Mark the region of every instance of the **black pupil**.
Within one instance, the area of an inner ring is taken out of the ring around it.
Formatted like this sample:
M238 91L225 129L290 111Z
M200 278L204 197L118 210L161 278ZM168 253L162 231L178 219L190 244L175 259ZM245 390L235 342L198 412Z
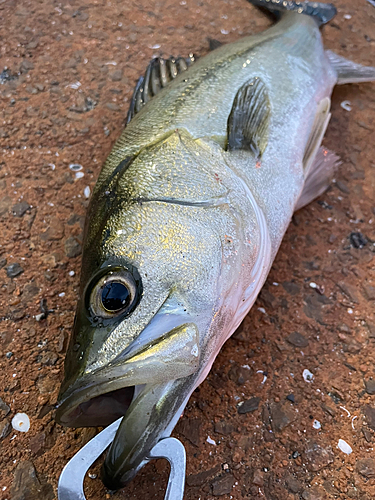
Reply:
M117 282L109 282L103 287L102 292L102 301L103 307L107 310L112 312L121 310L128 306L130 302L130 294L128 289L123 283Z

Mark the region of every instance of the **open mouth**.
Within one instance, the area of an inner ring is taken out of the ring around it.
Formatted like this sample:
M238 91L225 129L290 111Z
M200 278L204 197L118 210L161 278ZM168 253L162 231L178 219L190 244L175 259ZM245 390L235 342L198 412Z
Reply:
M158 341L152 343L125 359L120 359L96 372L88 372L64 387L55 418L60 424L72 427L99 426L107 426L119 418L124 417L107 454L104 470L105 483L113 489L117 489L132 479L155 444L172 430L193 388L199 366L200 357L198 329L194 323L184 323L171 330Z
M142 465L148 453L164 434L168 435L173 428L185 405L193 387L194 375L183 378L156 384L139 384L120 388L100 394L100 391L108 390L108 385L103 384L96 387L96 395L88 399L84 391L78 396L74 394L67 398L57 410L56 418L59 423L71 427L83 427L87 426L104 427L123 417L114 439L107 453L106 461L103 467L103 480L109 489L117 489L133 478Z
M151 342L134 353L129 353L127 359L118 358L117 362L102 368L95 372L89 372L78 378L71 384L65 384L61 393L56 416L57 421L64 425L72 427L107 426L120 417L125 415L132 403L140 394L145 386L153 386L188 376L197 370L199 362L198 330L194 323L185 323L174 328L157 341Z
M95 397L87 401L81 403L73 410L61 416L61 424L71 427L103 427L109 425L119 418L125 415L134 397L135 391L135 386L121 388Z
M140 394L146 386L144 383L139 385L127 386L105 392L108 386L101 386L101 392L89 399L85 398L83 393L80 404L74 404L74 397L67 398L58 410L56 417L60 424L69 427L106 427L121 417L124 417L132 403Z

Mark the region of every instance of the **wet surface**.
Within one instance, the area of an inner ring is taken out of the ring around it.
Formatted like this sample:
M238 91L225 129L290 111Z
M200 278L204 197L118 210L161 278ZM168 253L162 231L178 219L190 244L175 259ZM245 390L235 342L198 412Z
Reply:
M74 453L95 434L96 429L64 429L53 421L53 409L63 371L63 362L77 298L83 223L89 197L102 164L123 127L133 87L153 55L204 55L209 49L209 38L226 43L267 28L270 21L243 0L223 1L140 2L72 0L67 2L11 1L0 3L1 44L0 77L1 108L0 215L2 228L0 252L0 398L0 499L54 499L59 472ZM263 291L241 327L222 349L207 380L193 395L174 433L185 445L188 457L186 499L312 499L350 498L368 500L375 496L375 349L375 230L375 112L374 83L338 87L333 94L332 117L324 143L344 161L329 191L294 216ZM325 46L361 64L375 64L375 9L370 2L341 0L337 17L324 30ZM129 486L110 497L98 477L100 464L93 467L86 481L87 499L163 498L169 469L164 461L150 463ZM15 413L26 413L31 421L29 432L13 431L10 423Z

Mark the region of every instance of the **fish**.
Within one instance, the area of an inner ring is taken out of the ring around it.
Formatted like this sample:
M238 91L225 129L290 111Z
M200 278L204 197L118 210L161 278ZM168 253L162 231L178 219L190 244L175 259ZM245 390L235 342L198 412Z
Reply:
M265 281L293 213L326 190L340 161L337 155L320 145L330 119L331 94L336 84L375 81L375 68L354 63L324 48L319 28L334 17L336 10L332 4L271 0L249 0L253 4L280 16L278 22L266 31L217 48L204 57L154 58L136 85L128 115L128 123L102 168L90 201L85 226L79 298L73 330L65 361L65 376L58 399L56 421L65 427L105 426L123 417L102 467L102 480L112 490L125 486L146 462L149 452L159 440L170 435L192 393L206 377L223 344L238 327L251 308Z

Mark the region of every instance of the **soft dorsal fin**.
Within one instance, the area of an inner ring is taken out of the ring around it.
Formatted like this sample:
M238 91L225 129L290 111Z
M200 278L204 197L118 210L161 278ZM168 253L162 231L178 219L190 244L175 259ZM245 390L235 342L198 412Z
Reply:
M147 68L144 76L140 77L135 87L131 101L127 117L127 124L135 116L150 99L158 93L181 73L187 70L190 65L194 62L195 57L192 53L186 58L179 57L177 58L171 57L168 59L164 59L160 57L152 59Z
M309 138L307 142L303 159L303 166L305 178L308 176L311 166L313 163L322 141L331 116L330 107L331 102L329 98L325 97L319 102Z
M238 91L235 97L230 115L228 119L228 150L245 149L253 152L257 157L261 156L266 148L268 140L268 131L270 116L270 104L267 90L265 84L259 77L255 77L243 85Z

